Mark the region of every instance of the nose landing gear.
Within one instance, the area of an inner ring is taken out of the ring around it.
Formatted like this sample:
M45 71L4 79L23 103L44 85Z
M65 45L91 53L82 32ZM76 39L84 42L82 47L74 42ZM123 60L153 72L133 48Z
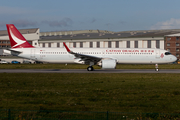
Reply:
M157 71L159 71L158 66L158 64L155 64L155 71L159 72Z

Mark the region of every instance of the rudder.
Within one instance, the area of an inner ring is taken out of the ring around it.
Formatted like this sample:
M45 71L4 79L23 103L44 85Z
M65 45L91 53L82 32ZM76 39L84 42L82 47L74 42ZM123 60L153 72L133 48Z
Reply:
M14 25L15 24L6 24L7 29L11 45L11 48L35 48L30 44L29 43L17 29Z

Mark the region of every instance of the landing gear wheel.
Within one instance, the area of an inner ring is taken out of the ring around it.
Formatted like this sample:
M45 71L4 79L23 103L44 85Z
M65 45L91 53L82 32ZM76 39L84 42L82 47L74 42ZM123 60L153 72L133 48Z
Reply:
M155 71L159 72L157 71L159 71L158 66L158 64L155 64Z
M87 69L87 71L93 71L95 69L91 66L90 65Z

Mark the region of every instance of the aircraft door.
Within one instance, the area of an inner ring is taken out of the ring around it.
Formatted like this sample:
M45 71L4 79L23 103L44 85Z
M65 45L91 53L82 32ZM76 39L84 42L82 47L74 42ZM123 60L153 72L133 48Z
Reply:
M100 52L102 53L102 57L106 56L105 55L105 51Z
M160 50L158 49L154 50L156 51L156 59L160 59Z
M35 59L35 49L31 49L31 54L30 58L33 59Z

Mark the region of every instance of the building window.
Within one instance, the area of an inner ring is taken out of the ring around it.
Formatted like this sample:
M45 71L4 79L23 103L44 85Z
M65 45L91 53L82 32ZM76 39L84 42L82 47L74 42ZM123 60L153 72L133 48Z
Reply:
M130 41L127 41L127 43L126 47L129 48L130 48Z
M119 48L119 41L114 42L116 43L116 48Z
M60 43L57 43L57 47L60 47Z
M90 48L93 48L93 42L90 42Z
M30 41L27 42L32 45L32 42Z
M108 48L111 48L111 41L108 41Z
M160 48L160 40L156 40L156 48Z
M176 37L176 40L179 40L179 37Z
M168 41L172 40L170 39L172 38L167 38Z
M170 52L170 49L168 47L167 50L168 51Z
M6 44L6 41L1 42L5 44Z
M151 48L151 40L148 40L147 43L147 48Z
M179 48L176 48L176 51L179 52Z
M138 48L138 41L133 41L135 42L135 46L133 47Z
M51 43L48 43L48 47L51 47Z
M176 57L179 57L179 54L176 54Z
M170 46L170 43L167 43L167 46Z
M179 46L179 43L176 43L176 46Z
M45 47L45 43L43 43L43 47Z
M97 48L100 48L100 42L97 42Z
M76 42L73 42L73 47L76 48Z
M80 42L80 48L83 48L83 42Z

